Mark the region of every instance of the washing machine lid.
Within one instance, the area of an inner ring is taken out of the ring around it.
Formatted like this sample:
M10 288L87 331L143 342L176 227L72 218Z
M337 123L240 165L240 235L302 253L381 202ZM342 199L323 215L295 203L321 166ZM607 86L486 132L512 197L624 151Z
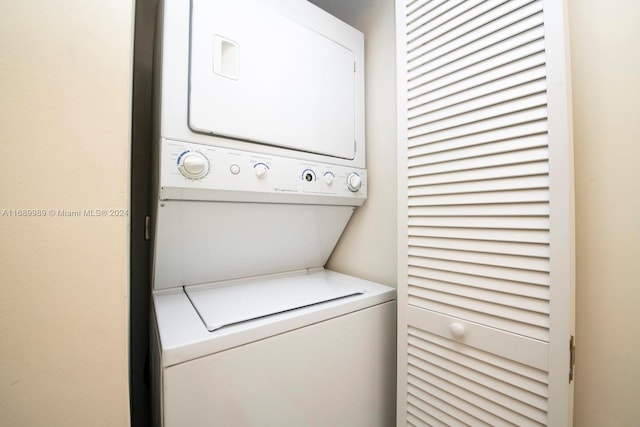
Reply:
M288 2L269 2L250 0L220 1L192 0L189 87L189 127L196 132L345 159L354 159L357 139L356 90L356 54L339 40L335 40L286 15Z
M257 280L240 283L232 283L224 285L200 285L186 286L185 291L192 304L209 331L214 331L224 327L325 302L365 293L364 288L351 284L332 280L325 275L315 274L308 274Z

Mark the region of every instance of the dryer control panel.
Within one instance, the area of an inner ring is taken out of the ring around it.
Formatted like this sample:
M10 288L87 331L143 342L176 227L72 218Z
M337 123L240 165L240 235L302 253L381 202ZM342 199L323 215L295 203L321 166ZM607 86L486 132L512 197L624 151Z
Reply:
M165 139L161 140L160 200L246 201L256 202L303 203L360 206L366 198L367 180L366 169L353 168L284 157L179 141Z

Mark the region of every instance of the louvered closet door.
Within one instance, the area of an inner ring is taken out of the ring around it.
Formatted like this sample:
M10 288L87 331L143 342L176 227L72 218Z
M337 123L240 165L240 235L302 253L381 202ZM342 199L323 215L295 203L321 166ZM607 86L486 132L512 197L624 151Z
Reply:
M572 332L573 238L571 137L568 74L563 1L516 0L397 0L399 171L400 176L398 425L543 426L567 426L572 420L569 341Z

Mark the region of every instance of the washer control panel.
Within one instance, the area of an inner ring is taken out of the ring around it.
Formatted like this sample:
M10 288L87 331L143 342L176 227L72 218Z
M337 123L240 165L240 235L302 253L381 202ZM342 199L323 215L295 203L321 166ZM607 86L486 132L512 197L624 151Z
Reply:
M163 139L161 143L160 199L261 201L362 205L366 197L366 170L304 160L263 154L206 145Z

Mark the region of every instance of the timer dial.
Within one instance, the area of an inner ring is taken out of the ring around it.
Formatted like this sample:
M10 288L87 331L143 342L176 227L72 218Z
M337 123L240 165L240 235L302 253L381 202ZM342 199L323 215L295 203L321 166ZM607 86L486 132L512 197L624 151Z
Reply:
M267 165L263 163L256 163L254 166L255 175L260 179L264 179L267 175L269 169Z
M208 174L210 165L206 156L201 153L193 151L186 151L179 156L178 163L178 168L181 174L187 178L195 180L202 179Z
M359 191L362 185L362 180L360 176L356 173L354 172L348 175L347 180L347 184L348 188L351 192L355 192Z

